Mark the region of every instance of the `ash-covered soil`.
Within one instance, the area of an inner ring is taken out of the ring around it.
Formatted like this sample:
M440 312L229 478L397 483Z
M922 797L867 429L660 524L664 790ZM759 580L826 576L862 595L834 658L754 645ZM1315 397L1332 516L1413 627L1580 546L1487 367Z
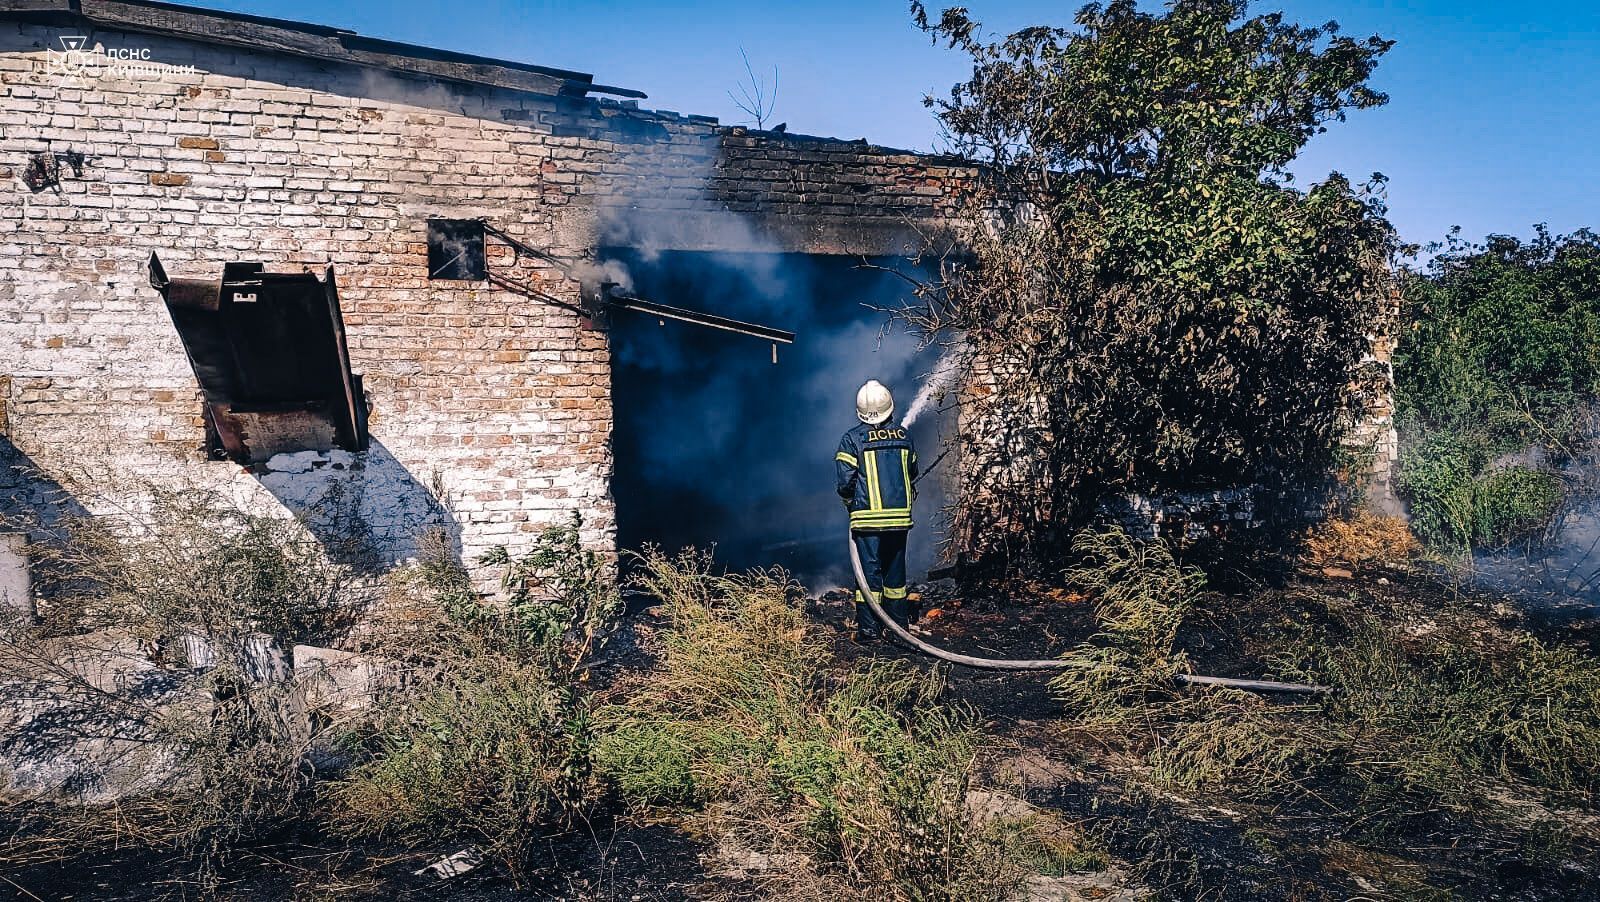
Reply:
M1476 811L1394 811L1383 825L1343 808L1341 786L1275 805L1246 803L1222 793L1175 794L1154 788L1136 743L1074 728L1050 693L1050 674L983 671L954 667L948 670L947 702L972 708L991 741L981 763L978 787L1031 805L1083 830L1105 850L1107 868L1033 884L1030 899L1190 898L1267 900L1433 898L1529 900L1600 899L1600 817L1581 807L1552 812L1532 797L1505 799L1508 810L1522 805L1565 820L1571 830L1560 841L1507 843L1504 831L1482 830ZM548 837L538 857L518 879L489 864L447 880L414 871L461 848L458 842L421 850L351 843L306 824L239 851L208 882L222 898L675 900L760 898L760 874L729 865L726 854L670 824L632 824L613 811L599 811L584 829ZM1376 569L1351 575L1291 574L1270 584L1247 581L1206 597L1177 639L1198 674L1276 678L1264 650L1279 631L1328 618L1329 604L1356 605L1423 635L1442 629L1466 637L1520 627L1547 641L1600 651L1594 623L1528 613L1492 596L1464 595L1431 574ZM929 642L970 655L1051 658L1092 637L1096 625L1088 599L1060 587L1032 586L999 599L961 599L949 582L919 587ZM195 862L129 853L9 869L0 875L0 898L121 900L198 897ZM626 693L629 681L645 678L655 658L662 615L649 599L638 598L589 680L599 694ZM838 590L795 599L816 620L842 665L867 656L894 657L923 668L939 665L891 642L863 648L849 641L850 597Z
M993 744L983 765L983 780L1083 828L1104 845L1125 888L1162 897L1256 900L1434 898L1517 900L1600 899L1600 813L1586 807L1549 808L1534 794L1502 798L1505 808L1561 822L1570 833L1542 847L1539 835L1509 843L1505 831L1485 830L1484 811L1393 810L1382 824L1346 808L1348 787L1310 785L1295 802L1256 805L1220 793L1177 794L1156 789L1136 748L1074 727L1050 696L1049 674L983 671L955 666L948 673L948 701L976 709ZM1292 680L1274 671L1270 651L1281 634L1319 626L1337 641L1342 625L1329 608L1360 608L1419 637L1442 633L1463 644L1523 629L1547 643L1600 652L1598 623L1457 586L1428 571L1380 569L1283 574L1271 584L1243 578L1226 592L1209 592L1177 637L1196 674ZM965 602L948 583L920 587L928 642L963 654L1001 658L1052 658L1093 636L1096 625L1088 599L1061 587L1036 586L1011 594L1003 604L991 598ZM819 618L843 625L849 615L849 595L839 590L812 602ZM899 648L860 649L835 628L840 658L883 653L932 667L918 654ZM1302 699L1266 697L1272 704L1293 705Z

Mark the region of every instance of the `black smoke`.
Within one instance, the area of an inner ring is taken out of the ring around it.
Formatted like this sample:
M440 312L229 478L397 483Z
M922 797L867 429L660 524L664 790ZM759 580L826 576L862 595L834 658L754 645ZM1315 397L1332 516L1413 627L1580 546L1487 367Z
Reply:
M621 547L714 548L717 561L730 570L781 564L815 589L849 582L844 507L834 492L833 456L841 434L855 424L854 393L865 379L876 378L890 387L903 414L936 361L935 349L924 350L882 311L909 300L909 284L894 274L862 266L862 258L796 254L607 251L603 257L626 268L635 294L649 300L796 331L796 344L779 346L776 365L769 342L627 311L612 313L615 476L613 482ZM935 561L941 492L937 478L920 483L910 562L915 579ZM923 462L936 459L943 416L924 415L913 430ZM872 261L910 273L905 260Z

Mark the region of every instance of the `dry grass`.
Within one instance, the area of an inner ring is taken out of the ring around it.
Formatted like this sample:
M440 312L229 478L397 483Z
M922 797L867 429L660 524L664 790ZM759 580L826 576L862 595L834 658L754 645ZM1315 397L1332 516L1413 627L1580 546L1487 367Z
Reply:
M1311 529L1305 541L1305 558L1314 567L1346 567L1358 568L1404 564L1421 552L1421 547L1403 518L1379 515L1361 509L1345 517L1331 518Z
M433 554L390 574L391 597L366 652L399 675L398 690L383 695L369 732L351 742L366 759L332 790L335 825L354 835L392 837L408 843L434 845L443 837L471 842L519 876L534 843L544 831L573 823L594 804L599 794L591 774L589 701L575 680L611 632L621 600L602 558L580 546L578 521L545 530L528 554L514 558L502 552L485 559L505 566L505 602L485 603L473 592L465 569L435 542Z
M1143 553L1115 534L1088 539L1073 584L1088 589L1100 615L1101 633L1066 656L1078 665L1053 684L1072 716L1071 741L1090 743L1096 763L1115 769L1127 798L1145 797L1189 809L1197 804L1246 812L1229 816L1274 833L1289 823L1324 823L1369 850L1434 857L1411 851L1421 837L1449 848L1444 857L1465 868L1503 868L1561 884L1600 844L1593 815L1600 790L1600 662L1579 650L1542 642L1440 592L1419 608L1413 596L1347 581L1307 586L1252 599L1201 593L1165 555ZM1241 861L1227 847L1194 851L1178 817L1161 814L1148 832L1120 846L1140 879L1183 898L1223 892L1226 871ZM1186 663L1171 652L1174 633L1183 648L1226 655L1228 673L1331 685L1335 695L1311 700L1202 689L1176 691L1160 682ZM1362 550L1411 546L1380 523L1374 533L1332 559L1345 563L1393 559ZM1284 867L1297 866L1292 855L1270 853ZM1385 878L1387 889L1403 892L1404 880ZM1202 875L1196 854L1208 861Z
M1503 793L1592 808L1600 786L1600 662L1575 650L1547 645L1526 634L1487 623L1464 610L1451 613L1451 629L1408 631L1406 618L1382 613L1347 596L1320 596L1317 616L1260 618L1262 629L1249 640L1263 667L1279 678L1333 686L1334 696L1304 703L1225 690L1176 692L1157 684L1186 663L1167 653L1199 588L1167 556L1113 534L1080 538L1086 561L1070 575L1095 597L1103 632L1067 657L1082 662L1052 684L1084 728L1143 756L1143 775L1158 787L1186 792L1208 790L1275 805L1310 806L1327 814L1358 812L1372 830L1393 812L1452 811L1476 817L1520 843L1529 829L1548 829L1509 814L1495 799ZM1415 548L1380 519L1339 532L1338 562L1382 559L1396 548ZM1235 627L1249 629L1256 618L1244 615Z
M964 805L979 736L968 714L936 704L944 677L881 662L850 669L837 666L787 595L787 579L778 573L714 577L703 558L649 556L645 560L644 585L667 602L671 620L662 664L626 698L597 712L601 735L596 747L597 765L637 813L675 818L726 846L752 850L770 864L762 878L769 893L795 897L845 896L899 899L976 899L997 897L1024 875L997 837L973 828Z
M264 671L262 649L337 636L380 587L353 583L294 522L244 513L207 494L158 494L145 519L118 525L73 518L42 549L58 616L42 630L17 623L0 630L0 683L21 704L48 699L48 709L4 740L7 752L77 766L105 747L118 752L115 805L42 804L36 799L14 799L3 814L13 829L0 860L9 864L67 859L130 846L192 857L196 867L179 878L199 892L215 889L216 871L246 843L293 824L332 824L354 833L432 845L442 839L471 841L517 873L539 831L574 820L599 796L589 770L588 705L575 677L608 635L621 603L603 560L579 546L577 522L549 529L526 557L498 556L506 571L505 598L497 604L481 600L445 543L434 538L424 559L396 570L387 581L387 600L358 645L366 664L381 675L352 710L309 712L311 687L298 684L282 659ZM312 752L325 764L342 757L344 765L316 772Z
M214 492L145 490L150 504L105 520L69 515L30 548L42 574L45 622L0 628L0 668L9 702L23 714L4 744L9 757L45 768L65 767L75 772L59 789L70 802L76 793L117 799L111 806L40 805L32 797L14 801L22 826L4 853L12 861L40 860L133 845L180 852L196 859L202 886L231 848L307 811L312 781L305 757L314 738L297 712L298 700L283 657L292 643L335 633L366 603L345 568L329 563L319 546L294 522L244 510Z
M1185 656L1173 650L1176 636L1204 580L1199 571L1178 565L1165 543L1136 541L1117 528L1106 532L1084 531L1077 536L1072 547L1079 562L1065 573L1065 580L1091 597L1098 633L1063 656L1068 665L1050 684L1071 715L1087 725L1104 726L1120 723L1148 704L1162 704L1176 699L1174 675L1189 668Z

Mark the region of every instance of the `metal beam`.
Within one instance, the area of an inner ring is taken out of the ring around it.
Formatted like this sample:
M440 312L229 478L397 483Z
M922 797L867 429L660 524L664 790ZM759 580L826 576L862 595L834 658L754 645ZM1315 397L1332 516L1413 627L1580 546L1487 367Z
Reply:
M609 306L620 309L633 311L781 343L792 344L796 337L795 333L767 326L745 322L701 312L678 308L614 292L609 295Z

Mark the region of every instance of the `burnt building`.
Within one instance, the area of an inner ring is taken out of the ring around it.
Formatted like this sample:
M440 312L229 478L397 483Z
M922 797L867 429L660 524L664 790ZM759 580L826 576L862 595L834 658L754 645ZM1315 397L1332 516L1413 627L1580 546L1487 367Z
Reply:
M959 161L848 141L755 131L640 106L641 92L600 84L584 73L399 44L329 27L133 0L0 0L0 501L9 513L43 510L88 483L85 508L144 484L209 486L316 523L329 505L375 556L402 559L425 530L443 529L465 561L494 546L523 547L544 524L581 514L588 543L615 549L619 487L655 494L638 502L641 522L671 517L691 540L732 532L754 544L742 556L822 541L811 526L837 514L826 494L832 440L849 424L851 383L871 375L907 383L918 364L907 346L876 359L871 310L901 283L859 262L904 259L947 232L954 196L973 170ZM713 512L692 484L727 468L720 456L736 441L815 459L812 470L766 474L760 485ZM796 509L773 509L781 490L793 486ZM672 477L692 470L680 497Z

